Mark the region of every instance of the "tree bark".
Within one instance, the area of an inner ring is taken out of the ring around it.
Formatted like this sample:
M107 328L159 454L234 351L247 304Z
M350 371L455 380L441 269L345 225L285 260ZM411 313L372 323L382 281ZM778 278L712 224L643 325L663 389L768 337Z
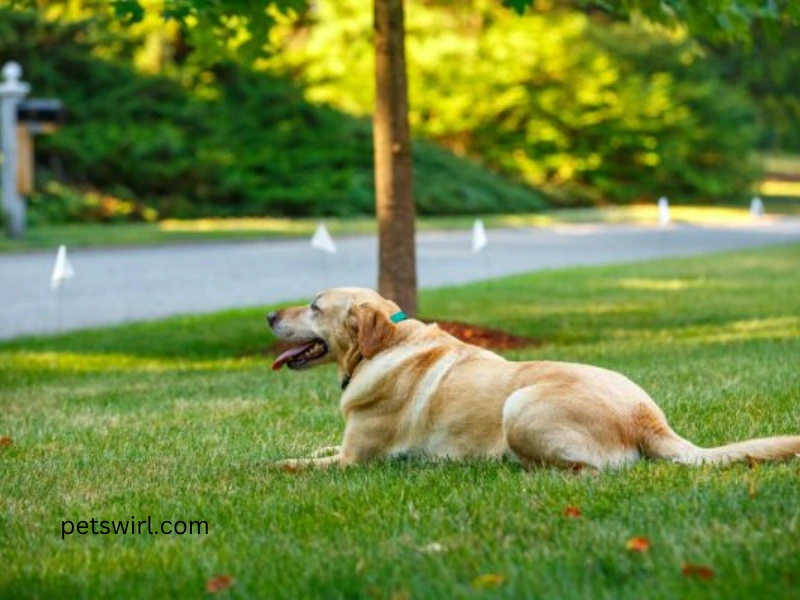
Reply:
M376 204L379 240L379 293L395 301L407 314L414 315L417 310L417 290L415 244L415 211L412 186L412 152L408 118L408 98L405 57L403 0L374 0L375 57L376 61L376 108L373 122Z

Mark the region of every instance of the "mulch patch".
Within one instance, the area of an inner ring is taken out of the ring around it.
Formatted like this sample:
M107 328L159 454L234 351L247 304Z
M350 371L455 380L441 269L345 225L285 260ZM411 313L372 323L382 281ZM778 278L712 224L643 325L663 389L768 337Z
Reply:
M502 351L541 346L543 342L538 339L515 335L506 331L455 321L446 321L422 318L424 323L437 323L440 328L460 340L479 347L491 350ZM259 350L255 353L266 356L276 356L289 348L293 345L280 340Z
M511 350L532 347L538 347L544 344L541 339L519 336L506 331L489 328L478 325L452 321L445 321L422 319L427 323L435 322L443 330L460 340L490 350Z

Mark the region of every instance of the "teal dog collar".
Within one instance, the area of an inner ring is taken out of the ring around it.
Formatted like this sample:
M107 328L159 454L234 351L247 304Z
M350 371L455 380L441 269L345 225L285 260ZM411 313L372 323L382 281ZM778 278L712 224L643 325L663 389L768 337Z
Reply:
M391 322L395 324L408 319L406 313L400 311L393 314L389 317ZM345 373L343 380L341 382L341 387L342 391L345 391L350 383L353 375Z

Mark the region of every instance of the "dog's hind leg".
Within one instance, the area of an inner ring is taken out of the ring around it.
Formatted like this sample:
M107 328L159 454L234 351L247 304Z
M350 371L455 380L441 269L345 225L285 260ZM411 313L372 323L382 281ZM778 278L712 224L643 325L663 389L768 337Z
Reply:
M637 448L602 438L594 431L598 427L603 428L603 423L590 423L569 408L570 404L549 397L545 399L541 398L535 385L515 391L507 398L503 411L503 427L508 447L527 469L542 466L553 466L574 470L611 468L634 462L640 458Z

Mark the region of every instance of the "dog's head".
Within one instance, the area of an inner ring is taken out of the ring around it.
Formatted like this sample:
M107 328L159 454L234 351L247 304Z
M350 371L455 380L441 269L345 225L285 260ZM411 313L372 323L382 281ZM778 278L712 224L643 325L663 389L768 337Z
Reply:
M273 364L273 369L280 369L285 363L290 369L301 370L336 361L347 373L362 358L369 359L392 343L397 328L389 317L400 310L395 303L382 297L373 290L361 288L333 288L319 293L309 305L289 308L267 314L267 321L278 337L295 345L279 356Z

